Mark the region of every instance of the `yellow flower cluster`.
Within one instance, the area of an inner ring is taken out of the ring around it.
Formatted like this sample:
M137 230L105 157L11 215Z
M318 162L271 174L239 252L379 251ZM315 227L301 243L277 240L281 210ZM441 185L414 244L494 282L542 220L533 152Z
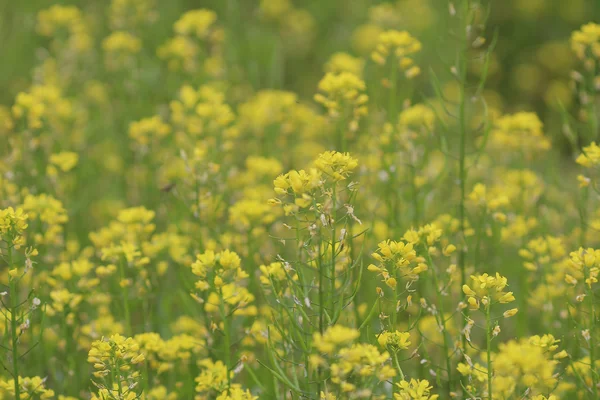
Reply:
M398 284L397 279L402 278L409 280L417 280L419 274L429 269L424 258L418 257L411 242L386 240L378 244L378 250L370 255L379 262L379 266L372 264L368 265L368 270L382 276L383 282L394 290Z
M157 53L159 58L167 61L169 69L176 71L182 70L189 73L197 72L200 67L200 62L203 61L203 71L210 75L220 75L223 69L220 45L224 38L224 31L217 24L217 16L214 11L206 9L199 9L186 12L175 22L173 28L175 33L174 37L158 48ZM200 58L204 55L204 61Z
M600 250L589 248L585 249L581 247L579 250L570 253L570 266L573 272L565 275L565 281L570 284L574 285L578 283L578 279L583 279L586 285L591 288L595 284L598 282L598 276L600 272Z
M392 352L396 352L399 350L403 350L408 349L411 344L410 337L410 332L404 332L396 331L392 332L386 331L382 331L379 335L377 339L380 346L390 349Z
M353 56L347 53L341 52L337 52L332 55L326 63L324 68L326 73L339 74L345 72L347 72L359 77L362 76L365 63L363 59Z
M517 393L519 387L527 387L533 399L554 389L560 392L567 387L558 383L556 372L559 360L567 356L565 351L555 352L558 348L558 341L551 335L543 335L506 342L499 345L498 352L493 355L494 366L493 387L493 397L500 399L509 399ZM461 375L469 378L468 390L472 393L485 393L485 383L487 379L487 368L478 363L473 363L469 360L472 364L459 363L458 370Z
M485 273L484 274L474 275L470 276L472 283L470 286L465 284L462 288L463 292L468 296L468 300L469 306L473 309L479 309L481 303L487 310L495 303L499 303L504 304L509 303L515 300L513 292L503 291L508 285L507 278L502 276L498 272L494 277ZM516 313L516 309L505 312L505 317L511 316Z
M56 176L58 173L58 169L62 172L67 172L72 170L78 163L79 159L79 155L74 152L59 152L51 155L49 159L50 164L47 168L47 174L51 176Z
M436 400L440 397L437 395L431 394L431 389L433 388L427 380L412 379L409 381L403 380L395 384L399 387L399 392L394 394L394 400Z
M24 244L24 232L28 225L27 221L29 217L23 210L21 207L15 210L11 207L4 209L0 209L0 238L10 246L13 246L17 248Z
M318 85L319 93L315 95L315 101L321 104L327 109L330 116L335 118L342 117L350 118L354 121L367 114L367 108L368 96L364 93L366 89L365 82L356 75L349 72L342 72L338 74L328 73L321 79Z
M600 60L600 25L595 23L589 23L582 26L580 30L574 31L571 36L571 48L580 60Z
M119 398L127 400L132 400L138 397L141 390L139 386L140 380L140 375L139 371L135 371L133 367L145 360L144 356L140 351L140 345L132 338L123 336L116 334L106 338L93 342L88 354L88 362L91 363L96 371L92 374L96 377L95 385L99 389L98 398L102 400L113 398ZM115 371L119 376L114 376Z
M522 151L524 155L529 157L540 151L546 151L550 148L551 144L548 138L543 134L543 124L535 113L525 112L520 112L510 115L505 115L496 120L490 136L490 143L493 147L510 151Z
M370 56L377 64L381 65L385 64L390 54L394 57L393 61L394 65L393 68L398 68L403 71L407 78L412 79L420 74L420 68L414 64L414 55L421 51L422 46L421 42L405 31L388 30L383 32L379 35L378 41L375 49Z
M84 17L81 12L77 7L73 6L54 5L46 9L42 10L38 13L37 20L37 30L42 36L51 37L55 37L54 47L65 47L68 51L81 52L88 50L92 46L92 41ZM67 42L63 44L59 42L62 36L61 31L67 32Z
M593 141L591 144L583 148L583 152L577 157L576 162L580 165L586 168L594 168L600 165L600 147Z
M20 389L20 399L38 399L43 400L55 398L55 392L52 390L45 387L46 379L38 376L24 378L20 376L18 378L18 382ZM7 399L11 398L15 399L15 389L12 380L8 381L9 380L0 379L0 396ZM72 399L65 398L65 400L70 400Z
M241 259L236 253L227 250L217 253L209 250L204 253L197 255L197 259L191 266L192 273L200 278L195 284L195 288L203 292L213 288L204 301L204 295L192 295L196 300L205 304L204 309L210 313L220 312L222 316L229 315L229 311L225 312L223 307L227 307L235 315L256 315L257 311L256 307L251 304L256 297L242 285L242 281L250 276L241 267Z
M139 145L147 146L164 138L171 133L171 129L169 125L162 120L159 116L155 116L146 118L133 122L129 125L129 136L136 141Z
M112 29L119 30L129 28L129 29L143 25L152 23L156 21L158 17L156 7L156 0L111 0L109 11L109 18Z
M132 57L141 51L142 45L140 39L125 31L115 31L103 40L102 47L105 53L105 61L108 69L113 70L122 68L133 67L132 63L134 61Z

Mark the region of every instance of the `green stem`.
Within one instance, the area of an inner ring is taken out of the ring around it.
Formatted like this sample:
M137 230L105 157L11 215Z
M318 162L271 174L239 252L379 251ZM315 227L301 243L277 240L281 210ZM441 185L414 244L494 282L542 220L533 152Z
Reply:
M464 26L460 26L464 35L464 39L460 51L457 74L459 74L460 83L459 102L459 145L458 174L460 193L460 198L458 214L459 214L461 245L458 257L458 265L461 277L461 287L466 284L466 239L465 235L466 227L466 209L465 205L466 197L466 181L467 177L466 160L466 154L467 128L468 124L467 120L466 105L467 68L468 46L467 27L469 24L469 0L463 2L463 17ZM463 350L466 349L467 343L464 334L462 340Z
M389 94L390 94L389 100L388 119L391 123L395 123L397 110L396 102L397 92L397 70L398 68L396 62L397 60L393 59L391 69L390 90Z
M588 292L586 297L589 298L590 308L589 345L590 369L591 378L592 382L592 390L593 398L596 399L598 398L597 377L597 373L595 369L596 358L595 349L595 330L596 318L595 314L594 293L590 286L586 282L587 292ZM590 274L586 274L586 278L588 278Z
M335 247L336 241L336 231L335 227L336 221L336 200L337 202L336 189L337 185L334 183L332 195L331 228L331 242L330 247L331 251L330 270L330 303L331 315L334 315L336 295L335 297L335 285L336 279L335 275L336 265L336 251Z
M451 370L452 372L451 361L450 348L448 334L446 327L446 322L444 303L439 287L439 283L434 265L430 255L425 247L425 254L427 254L427 258L431 269L435 287L434 290L437 295L440 312L435 315L438 319L438 323L442 328L443 332L444 357L445 355L447 373L448 377L447 386L448 394L450 395L452 388L452 377Z
M10 277L10 284L9 282L10 289L11 311L11 330L12 348L13 376L15 396L16 400L20 398L19 374L18 367L18 338L17 334L18 322L17 315L18 301L18 285L16 281L16 278ZM8 269L10 270L13 264L12 253L12 244L8 243Z
M394 364L396 368L397 369L401 380L405 380L405 376L401 367L399 363L398 357L396 352L392 352L393 356Z
M116 362L115 366L116 374L117 382L116 380L118 394L120 399L124 398L122 391L120 373L121 375L120 366L120 365L118 357L115 357Z
M318 263L317 263L319 279L319 286L318 290L319 296L319 331L322 336L324 332L324 304L325 298L323 276L324 278L323 263L321 251L322 245L322 238L320 238L318 245ZM322 367L319 365L317 369L317 393L320 393L321 389L321 385Z
M413 224L415 229L417 229L419 225L419 219L420 221L419 212L418 189L416 183L416 167L413 165L411 165L411 170L412 172L411 177L412 199L414 212L413 219Z
M224 344L225 362L227 370L227 378L228 388L231 387L231 378L230 374L231 368L231 351L230 324L230 320L226 314L225 305L225 300L221 289L219 289L220 301L219 305L219 309L224 325Z
M488 303L486 311L486 334L487 350L486 348L487 354L487 370L488 392L488 399L492 400L493 397L492 392L493 387L492 384L492 380L493 369L491 357L491 343L492 339L491 318L491 304Z
M125 317L126 332L128 336L132 336L132 329L131 325L130 312L128 298L128 287L123 284L126 279L124 263L124 259L122 258L119 266L121 282L118 283L121 289L122 298Z

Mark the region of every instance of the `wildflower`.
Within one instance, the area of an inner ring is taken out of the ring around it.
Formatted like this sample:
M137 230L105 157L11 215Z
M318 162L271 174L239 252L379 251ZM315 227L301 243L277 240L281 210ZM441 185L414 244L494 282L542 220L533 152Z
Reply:
M116 30L134 27L155 22L158 18L155 0L112 0L110 4L109 13L109 18L112 28Z
M505 292L504 290L507 286L507 279L499 274L497 272L495 276L491 276L486 273L478 275L472 275L471 277L472 285L463 285L462 291L468 296L468 302L474 310L479 308L479 302L482 302L487 307L491 306L491 302L504 303L508 303L514 301L515 299L512 292ZM514 312L516 314L516 308Z
M162 120L159 116L155 116L134 122L129 125L129 136L141 145L149 145L152 141L161 139L167 136L171 131L170 126L164 122Z
M37 16L37 24L36 29L42 36L49 37L56 37L54 44L57 47L62 47L60 41L61 36L60 31L67 31L67 41L63 44L66 50L77 52L82 52L88 50L92 44L92 40L82 14L80 10L74 6L54 5L46 9L40 11Z
M589 23L582 26L581 29L573 32L570 40L572 49L576 55L581 61L589 58L600 59L600 25L593 23Z
M213 25L217 19L216 13L214 11L205 9L198 9L189 11L182 15L174 24L174 31L180 35L193 35L198 38L203 39L207 38Z
M389 348L395 352L401 350L408 349L411 344L410 340L410 333L397 331L393 332L383 331L377 338L378 342L381 346L385 348Z
M515 114L503 116L496 120L494 127L490 134L490 141L492 146L497 148L511 150L521 150L525 155L530 156L536 151L547 151L551 145L550 140L543 135L543 124L535 113L525 112L520 112Z
M315 347L321 352L330 354L334 352L337 346L346 345L352 342L361 335L359 333L356 329L349 328L339 325L334 325L326 330L323 335L314 332L313 338Z
M51 155L49 159L50 163L51 164L59 168L63 172L67 172L73 169L77 165L79 158L78 154L74 152L62 152L56 153Z
M228 372L226 367L223 362L219 360L215 362L210 359L203 359L198 364L201 369L199 376L195 378L196 384L196 392L201 393L205 393L214 390L220 392L225 390L228 384L228 380L227 375L229 374L233 378L233 371Z
M11 207L4 209L0 209L0 238L4 241L17 248L19 248L24 242L24 238L23 234L28 225L27 221L29 216L21 207L15 210Z
M342 180L349 176L358 165L357 160L351 157L349 153L341 153L333 151L321 153L315 163L316 168L325 174L331 177L336 181Z
M368 96L363 93L366 89L365 83L357 76L349 72L342 72L338 74L328 73L320 80L318 87L321 93L315 94L315 100L326 108L331 117L338 117L343 114L345 110L349 109L350 113L349 117L353 120L356 120L367 113L367 108Z
M351 73L356 76L361 77L364 65L364 60L354 57L347 53L339 52L334 54L333 54L325 65L325 72L336 74L347 72Z
M439 396L431 394L431 389L433 388L427 380L410 379L410 381L403 380L395 384L399 389L398 393L394 393L394 400L408 400L412 399L421 400L437 400Z
M404 71L407 78L411 79L420 74L420 68L414 65L413 55L420 52L422 46L420 42L405 31L388 30L381 33L379 36L376 48L372 53L371 57L377 64L384 65L388 56L392 54L395 59L396 66Z
M135 370L131 367L144 361L145 357L140 352L139 344L132 338L116 334L104 339L94 341L88 355L88 362L91 363L96 371L93 374L96 379L95 384L99 391L99 397L102 399L122 393L126 399L133 398L138 394L136 388L139 382L140 376L139 372ZM114 380L115 373L120 376L120 380Z
M596 167L600 165L600 147L593 141L591 144L583 148L583 153L577 157L576 162L586 168L591 168Z

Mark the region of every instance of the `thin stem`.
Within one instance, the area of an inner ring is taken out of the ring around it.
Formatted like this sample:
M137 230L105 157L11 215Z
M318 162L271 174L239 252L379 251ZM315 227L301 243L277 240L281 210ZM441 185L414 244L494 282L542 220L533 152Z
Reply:
M331 252L330 269L330 290L331 302L330 300L331 315L334 315L335 303L335 276L336 264L335 266L336 258L336 251L335 247L336 241L336 231L335 227L336 221L336 203L337 199L336 192L337 185L335 182L332 191L332 197L331 226L331 241L330 248Z
M492 339L491 318L491 304L488 304L486 310L486 334L487 350L486 348L487 354L487 370L488 392L488 399L492 400L493 397L492 392L493 388L492 384L492 380L493 369L491 357L491 343Z
M230 374L231 368L231 356L230 321L225 309L225 300L221 289L219 289L219 294L220 298L219 307L220 313L223 320L224 326L224 342L225 362L227 370L227 377L228 389L231 385L231 378Z
M18 339L17 332L18 322L17 318L18 298L18 289L17 278L10 277L10 283L11 315L11 329L12 347L13 375L15 396L16 400L20 398L19 374L18 367ZM12 246L9 242L8 249L8 269L10 270L13 264L12 255Z
M128 298L128 290L127 285L125 285L126 276L125 274L124 259L122 258L119 264L120 276L121 280L118 285L121 287L121 291L124 311L125 315L125 322L127 331L127 335L132 336L132 329L131 325L130 312Z
M432 275L434 280L435 290L437 294L438 300L438 304L440 309L440 313L436 314L436 318L440 318L437 322L441 325L443 336L444 355L446 360L446 366L448 378L447 386L448 394L450 394L452 390L452 377L451 370L452 372L451 362L450 347L448 339L448 332L446 328L446 319L444 305L444 300L439 287L439 282L437 278L437 274L434 267L431 257L428 251L426 251L429 263L432 270Z
M394 364L399 374L401 380L405 380L405 376L399 363L397 352L392 352L393 356Z
M596 399L598 398L597 377L597 373L595 370L596 357L595 350L595 329L596 319L595 312L594 295L593 291L586 281L585 284L588 292L586 297L589 299L590 306L589 339L590 375L591 373L592 386L592 390L593 398ZM589 274L586 274L586 278L588 278Z
M397 90L397 60L394 58L392 58L391 73L389 99L388 120L392 123L394 123L396 119L397 108L396 104Z
M460 196L458 213L460 226L460 234L461 244L458 256L458 266L461 278L461 287L466 284L466 225L466 182L467 178L466 159L466 146L468 125L466 108L467 90L467 69L468 47L468 37L467 28L469 25L469 10L470 4L469 0L463 2L463 11L461 29L464 36L460 51L458 58L457 73L460 74L459 109L458 117L459 127L459 146L458 173ZM463 350L467 347L466 338L463 334L462 342Z

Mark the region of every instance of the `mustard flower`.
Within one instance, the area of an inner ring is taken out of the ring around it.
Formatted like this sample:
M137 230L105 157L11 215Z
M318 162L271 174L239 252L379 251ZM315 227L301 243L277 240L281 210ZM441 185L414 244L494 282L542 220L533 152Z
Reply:
M532 156L536 152L549 150L551 146L551 141L543 134L543 124L535 113L527 112L521 112L513 114L502 116L495 121L494 127L490 134L490 145L498 149L515 150L522 150L526 156Z
M405 31L388 30L383 32L379 35L378 41L375 49L370 56L377 64L384 65L389 55L393 56L397 67L405 73L406 77L410 79L415 77L420 74L420 68L414 64L414 55L420 51L422 47L421 43L409 33Z
M24 243L23 233L27 229L28 225L27 221L29 217L27 213L25 213L21 207L16 210L11 207L4 209L0 209L0 238L4 241L18 248L18 247Z
M291 0L261 0L259 8L261 15L270 20L277 20L281 19L284 15L288 13L293 9L293 5Z
M349 176L358 165L358 161L351 157L349 153L341 153L334 151L329 151L319 155L319 156L315 162L315 167L324 174L331 177L336 181L344 180L345 178Z
M134 27L141 25L150 24L156 21L158 17L158 13L156 9L156 0L111 0L109 11L109 19L112 28L117 30Z
M325 106L328 112L331 117L338 117L349 111L347 118L351 118L353 122L367 113L367 108L368 96L364 93L366 89L365 83L357 76L349 72L342 72L338 74L327 73L321 80L318 85L319 93L315 95L315 101Z
M51 155L49 159L49 163L57 167L63 172L67 172L73 169L77 165L79 158L78 154L74 152L62 152L56 153Z
M394 393L394 400L409 400L413 399L418 400L437 400L439 396L431 394L431 389L433 388L427 380L410 379L410 381L403 380L395 384L399 389L398 393Z
M320 352L330 354L334 353L337 348L351 343L361 335L358 330L352 328L348 328L341 325L335 325L328 328L322 335L316 331L313 335L314 345Z
M214 11L206 9L190 10L183 15L174 23L174 30L177 34L194 36L200 39L204 39L207 38L217 19L217 15Z
M170 125L164 122L159 116L152 116L154 117L145 118L141 120L130 123L128 132L130 137L136 141L139 145L148 145L152 142L166 137L171 131Z
M483 274L475 275L471 275L472 284L470 285L465 284L462 288L464 294L468 296L468 303L472 309L478 309L480 304L484 304L486 309L494 303L500 303L502 304L509 303L515 300L513 293L504 291L504 289L508 286L507 279L498 273L494 277L485 273Z
M594 168L600 166L600 147L593 141L591 144L583 148L583 153L578 156L576 160L577 164L589 169L590 168Z
M59 46L60 31L66 31L68 39L66 45L66 49L77 52L82 52L91 48L92 44L92 39L80 9L74 6L54 5L46 9L40 11L37 16L37 24L36 29L42 36L49 37L55 37L55 46Z
M365 63L363 59L355 57L347 53L342 52L338 52L331 55L324 68L325 72L329 73L338 74L343 72L347 72L351 73L356 76L361 77L363 72L364 64Z
M42 378L38 376L28 377L24 377L18 376L18 384L20 388L20 399L39 399L43 400L55 398L55 393L53 390L46 388L46 378ZM15 390L12 378L8 381L0 378L0 395L5 396L8 400L9 396L14 399L15 394Z
M404 332L396 331L392 332L384 331L379 334L377 339L380 346L391 349L392 351L396 352L399 350L403 350L408 349L411 344L410 339L410 332Z
M228 373L232 378L234 374L233 370L228 372L225 364L219 360L216 362L210 359L205 359L198 362L198 366L200 367L201 371L198 377L195 378L196 384L196 392L202 394L214 390L220 392L226 390L228 383Z
M589 23L582 26L580 30L574 31L571 36L571 48L580 60L584 60L590 58L598 60L600 57L600 25L595 23Z

